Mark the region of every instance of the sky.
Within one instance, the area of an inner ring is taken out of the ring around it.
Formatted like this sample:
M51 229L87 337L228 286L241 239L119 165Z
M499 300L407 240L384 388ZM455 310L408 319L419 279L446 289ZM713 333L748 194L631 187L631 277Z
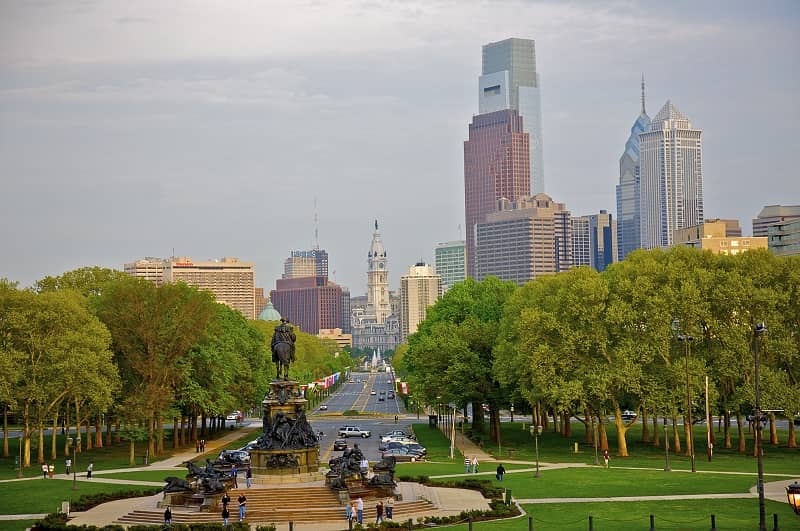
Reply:
M116 267L146 256L189 256L199 260L229 256L256 263L256 286L273 289L290 251L313 248L317 213L319 246L329 252L332 279L357 295L366 293L366 259L376 218L388 253L391 287L419 259L433 264L436 243L464 238L463 143L476 108L482 44L514 37L534 39L541 82L545 191L577 215L616 210L614 188L619 178L619 159L640 107L640 77L645 74L648 112L652 118L668 98L702 131L705 217L739 218L746 235L764 204L800 204L800 181L795 160L800 149L800 31L800 3L793 1L551 2L499 1L147 0L5 0L0 3L0 275L26 286L41 278L86 266Z

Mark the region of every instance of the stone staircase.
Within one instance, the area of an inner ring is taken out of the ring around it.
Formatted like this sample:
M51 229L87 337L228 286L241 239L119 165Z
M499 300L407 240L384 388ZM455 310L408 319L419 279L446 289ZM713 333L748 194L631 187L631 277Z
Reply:
M329 488L322 486L246 489L233 489L229 491L232 501L229 507L232 522L238 520L238 506L236 499L241 491L247 496L247 508L246 521L253 523L275 523L292 521L302 523L344 520L345 509L339 502L338 498ZM393 520L403 521L435 510L435 506L424 498L411 501L395 502ZM173 507L173 523L222 522L220 512L200 512L196 509L186 509L179 507ZM138 524L163 524L163 509L137 509L119 518L115 523L127 525ZM364 521L374 521L376 499L364 498Z

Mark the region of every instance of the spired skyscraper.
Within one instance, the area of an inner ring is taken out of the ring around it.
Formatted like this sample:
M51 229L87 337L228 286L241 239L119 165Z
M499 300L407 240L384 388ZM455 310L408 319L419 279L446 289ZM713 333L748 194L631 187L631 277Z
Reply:
M639 135L641 181L640 186L640 212L641 246L648 249L660 247L666 248L672 245L675 230L701 224L703 220L703 202L701 130L693 128L689 120L669 99L652 121L647 131Z
M541 109L540 79L536 69L535 40L530 39L511 38L484 45L482 49L482 74L479 79L479 115L501 110L510 109L517 111L522 118L522 129L529 137L530 194L535 195L544 191L542 116Z
M641 112L631 128L630 135L626 143L624 152L619 160L620 170L619 183L616 187L618 260L623 260L630 252L641 247L640 218L640 156L639 135L647 131L651 121L645 110L645 90L644 77L642 77L641 92Z

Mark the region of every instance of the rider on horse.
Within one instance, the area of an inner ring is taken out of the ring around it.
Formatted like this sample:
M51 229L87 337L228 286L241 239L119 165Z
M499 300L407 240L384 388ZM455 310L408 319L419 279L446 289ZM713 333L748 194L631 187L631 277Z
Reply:
M291 347L291 361L295 361L295 346L296 336L287 318L281 318L281 324L275 327L271 343L272 355L272 361L276 363L279 361L275 346L281 343L288 343Z

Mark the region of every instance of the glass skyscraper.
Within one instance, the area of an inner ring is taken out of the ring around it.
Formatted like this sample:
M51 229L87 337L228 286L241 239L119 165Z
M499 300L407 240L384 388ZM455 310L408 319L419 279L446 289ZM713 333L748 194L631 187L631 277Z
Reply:
M442 289L444 293L457 282L464 281L466 276L466 242L463 240L458 240L437 244L435 251L435 267L436 273L442 278Z
M506 109L516 110L523 117L523 131L529 135L531 194L544 193L543 153L540 80L536 70L535 42L530 39L509 38L505 40L484 45L482 51L482 74L479 79L479 115Z

